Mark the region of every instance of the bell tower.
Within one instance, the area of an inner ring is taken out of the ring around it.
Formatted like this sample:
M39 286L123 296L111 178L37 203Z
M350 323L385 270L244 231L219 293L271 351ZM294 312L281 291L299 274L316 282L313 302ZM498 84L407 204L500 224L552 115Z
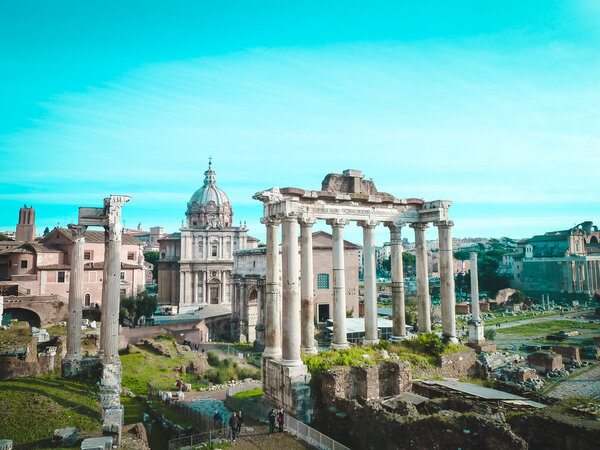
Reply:
M25 205L19 210L19 220L16 229L15 240L29 242L34 241L36 235L35 218L35 211L33 207L28 207Z

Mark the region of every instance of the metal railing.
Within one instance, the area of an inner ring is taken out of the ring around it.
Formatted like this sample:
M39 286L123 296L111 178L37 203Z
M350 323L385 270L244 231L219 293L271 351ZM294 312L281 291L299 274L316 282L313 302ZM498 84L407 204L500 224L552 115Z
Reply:
M284 429L288 432L317 448L323 450L350 450L350 448L345 446L306 424L299 421L290 415L286 415L284 423ZM253 408L250 408L243 412L263 422L267 422L268 413L272 408L262 405L253 405ZM248 382L230 387L227 392L227 397L229 398L238 393L258 388L260 384L253 382Z
M219 439L231 440L231 432L229 428L223 428L221 429L212 430L206 433L190 435L191 436L185 436L170 440L168 443L168 450L177 450L184 447L188 447L192 448L203 443L207 443L212 444L214 440Z

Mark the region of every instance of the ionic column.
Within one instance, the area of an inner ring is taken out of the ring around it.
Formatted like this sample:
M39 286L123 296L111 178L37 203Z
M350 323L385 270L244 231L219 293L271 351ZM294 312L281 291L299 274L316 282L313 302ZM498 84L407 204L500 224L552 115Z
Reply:
M415 231L415 255L417 286L418 320L418 333L431 333L430 303L428 268L427 249L425 235L425 231L429 224L417 222L410 225Z
M105 208L108 216L108 223L105 227L105 248L103 278L102 307L101 340L100 352L104 363L109 364L120 364L118 353L118 343L120 291L121 251L122 238L121 207L129 201L130 197L124 196L112 196L104 201Z
M471 289L472 307L471 316L473 321L479 321L480 317L479 312L479 301L478 278L478 264L477 260L478 254L475 252L470 252L470 268L471 274L470 278L471 282Z
M406 338L405 303L405 296L402 253L403 255L403 248L401 234L401 225L388 224L390 232L391 262L392 288L392 316L393 324L391 341L399 341Z
M300 312L301 302L300 298L298 244L298 228L297 215L289 214L282 219L282 326L285 331L282 336L282 364L290 366L302 365L301 354L301 336L300 327L301 321Z
M71 231L73 238L73 243L71 259L71 265L68 306L69 311L67 337L67 351L65 359L70 360L79 360L82 358L81 347L81 334L83 295L84 275L84 247L86 226L72 225L68 226Z
M364 346L378 343L377 310L376 276L375 255L374 230L377 222L373 221L362 221L358 223L363 229L363 249L364 271L364 284L365 288L364 305L365 335L363 341Z
M344 258L344 250L343 229L347 222L342 219L330 219L326 221L332 227L333 247L333 316L334 320L333 325L333 334L332 349L345 349L350 347L347 341L346 320L346 304Z
M278 220L264 218L260 221L266 225L266 272L265 295L265 348L263 353L263 357L277 359L281 358L281 312L279 298L279 248L278 244L279 224Z
M448 338L453 342L457 342L456 336L455 315L455 288L453 266L452 235L451 230L453 225L453 221L443 221L434 223L438 227L439 241L440 275L440 288L442 319L442 334Z
M301 331L301 342L302 348L305 354L316 354L317 350L314 337L314 303L313 280L313 255L312 232L312 227L316 220L312 218L300 218L301 236Z

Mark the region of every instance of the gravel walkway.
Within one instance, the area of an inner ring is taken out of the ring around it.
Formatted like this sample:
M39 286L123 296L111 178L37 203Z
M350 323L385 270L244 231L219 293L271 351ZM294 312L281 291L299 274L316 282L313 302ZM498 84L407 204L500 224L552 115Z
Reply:
M548 396L553 398L562 399L570 397L581 397L594 398L600 401L600 364L595 367L587 371L576 377L564 381L557 385L553 390L548 393Z

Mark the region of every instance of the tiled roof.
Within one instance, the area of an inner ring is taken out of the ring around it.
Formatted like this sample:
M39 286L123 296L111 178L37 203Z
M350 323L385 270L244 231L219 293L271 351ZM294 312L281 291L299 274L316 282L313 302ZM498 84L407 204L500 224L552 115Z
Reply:
M95 243L104 244L105 240L105 235L104 231L94 230L87 229L85 233L85 239L86 243ZM55 231L61 234L66 237L69 241L72 239L72 235L69 230L61 227L55 227L52 232L43 238L40 242L44 243L51 239L50 237ZM127 245L138 245L136 246L144 245L144 243L140 241L133 236L129 234L122 234L122 244Z
M362 246L348 241L344 239L344 248L347 249L362 249ZM333 245L333 239L331 234L324 231L317 231L312 234L313 238L319 236L323 236L328 238L331 239ZM332 246L325 246L313 245L313 248L317 249L320 248L322 249L327 248L332 248Z
M158 241L171 240L180 240L181 238L181 234L180 232L176 232L174 233L166 235L165 235Z
M0 254L25 253L25 254L42 253L64 253L62 249L51 245L46 245L35 242L25 242L15 248L10 248L0 251Z

